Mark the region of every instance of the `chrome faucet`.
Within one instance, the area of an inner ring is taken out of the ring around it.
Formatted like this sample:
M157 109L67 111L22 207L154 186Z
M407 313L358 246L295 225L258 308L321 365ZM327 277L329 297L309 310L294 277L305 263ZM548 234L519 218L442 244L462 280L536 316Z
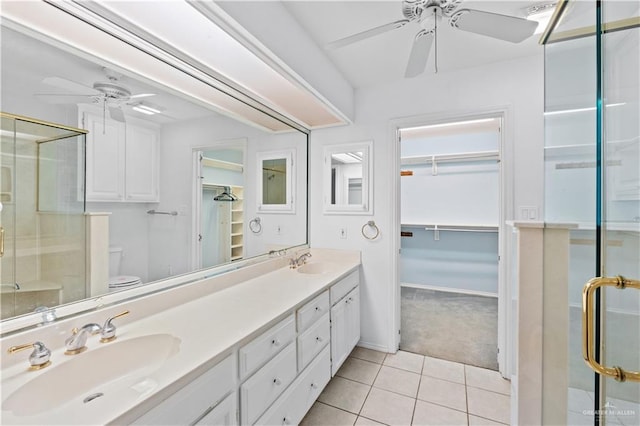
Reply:
M291 269L294 269L306 263L307 259L312 257L311 253L307 252L301 255L297 258L293 257L290 260L289 265Z
M34 349L29 358L30 365L29 370L38 370L46 367L51 365L50 357L51 353L49 349L41 342L37 340L37 342L15 346L13 346L8 349L8 353L11 354L27 349L32 348Z
M85 325L79 329L75 327L72 331L72 336L65 340L66 351L65 352L66 355L73 355L78 354L86 350L86 341L89 334L94 335L101 331L102 327L95 323L90 323Z

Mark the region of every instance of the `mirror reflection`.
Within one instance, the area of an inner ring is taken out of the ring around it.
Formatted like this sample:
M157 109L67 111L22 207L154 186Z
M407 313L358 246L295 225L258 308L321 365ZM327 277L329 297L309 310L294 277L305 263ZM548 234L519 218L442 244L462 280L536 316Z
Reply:
M347 205L357 205L362 204L362 184L363 170L362 165L363 151L355 151L353 152L347 152L335 153L331 155L331 204L338 205L346 204Z
M268 205L272 204L281 205L286 203L286 190L287 168L287 162L285 158L280 158L276 159L262 160L262 203Z
M324 150L325 162L324 180L325 194L324 210L325 214L339 213L366 214L370 213L370 203L371 191L370 187L371 151L371 143L366 141L361 143L332 146L325 146Z
M269 250L307 243L306 169L307 135L293 129L275 132L247 120L237 121L213 106L97 58L70 52L2 25L1 29L2 67L2 111L62 125L58 128L24 121L3 120L0 181L5 255L0 259L2 315L4 319L114 291L121 291L178 275L266 254ZM261 232L251 231L249 220L258 217L261 204L288 205L295 218L261 214ZM88 130L85 153L85 135L73 135L43 144L43 133L61 133L66 126ZM295 178L288 168L295 158Z

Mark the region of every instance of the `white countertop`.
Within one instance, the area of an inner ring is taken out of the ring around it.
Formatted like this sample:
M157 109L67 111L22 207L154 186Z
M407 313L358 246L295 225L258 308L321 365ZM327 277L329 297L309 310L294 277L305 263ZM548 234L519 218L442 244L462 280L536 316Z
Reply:
M181 340L179 352L156 366L148 366L143 377L133 374L131 378L126 377L82 393L57 408L33 415L21 416L5 409L5 400L17 389L26 383L77 357L83 357L85 353L73 356L63 355L64 348L53 349L51 359L53 365L39 371L26 371L27 361L2 369L2 424L84 424L128 423L133 420L226 356L236 347L249 341L276 321L303 304L358 267L360 263L359 252L310 250L314 255L310 262L331 262L332 270L321 274L303 274L286 267L275 270L216 292L120 326L117 330L118 339L112 345L134 338L154 334L171 334ZM99 343L97 335L88 338L86 355L108 345ZM81 401L88 395L100 391L105 395L86 404ZM120 305L118 309L136 311L133 302ZM55 384L51 384L51 392L55 392ZM171 291L180 292L180 288Z

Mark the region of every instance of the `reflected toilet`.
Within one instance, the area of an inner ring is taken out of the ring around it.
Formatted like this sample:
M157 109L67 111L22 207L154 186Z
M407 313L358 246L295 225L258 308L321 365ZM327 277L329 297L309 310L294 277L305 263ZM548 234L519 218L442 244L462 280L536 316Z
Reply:
M109 291L114 291L131 287L141 284L141 280L139 276L124 275L120 275L120 268L123 251L122 247L116 246L109 246Z

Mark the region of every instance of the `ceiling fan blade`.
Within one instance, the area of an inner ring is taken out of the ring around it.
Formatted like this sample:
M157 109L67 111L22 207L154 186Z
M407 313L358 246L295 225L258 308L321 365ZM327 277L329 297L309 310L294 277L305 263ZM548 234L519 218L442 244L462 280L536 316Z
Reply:
M128 98L131 99L136 99L149 97L156 96L156 94L152 93L143 93L141 94L132 95Z
M511 42L518 43L533 35L538 25L537 22L521 18L481 11L466 9L462 9L453 14L450 20L450 24L455 28L470 32L487 36L494 38Z
M332 42L327 44L325 48L331 49L335 49L340 48L345 46L383 33L389 31L400 28L404 26L411 21L407 19L403 19L376 27L338 40Z
M434 31L421 30L415 37L409 58L405 73L405 77L409 78L414 77L420 74L424 71L434 39Z
M95 95L69 94L51 94L43 93L41 94L33 94L37 99L43 102L51 104L71 104L86 103L91 102Z
M117 107L110 106L108 107L110 116L113 120L121 122L125 122L125 117L123 112L121 108Z
M54 87L64 89L70 92L83 95L88 94L93 95L97 95L102 94L98 90L60 77L47 77L42 80L42 83Z

